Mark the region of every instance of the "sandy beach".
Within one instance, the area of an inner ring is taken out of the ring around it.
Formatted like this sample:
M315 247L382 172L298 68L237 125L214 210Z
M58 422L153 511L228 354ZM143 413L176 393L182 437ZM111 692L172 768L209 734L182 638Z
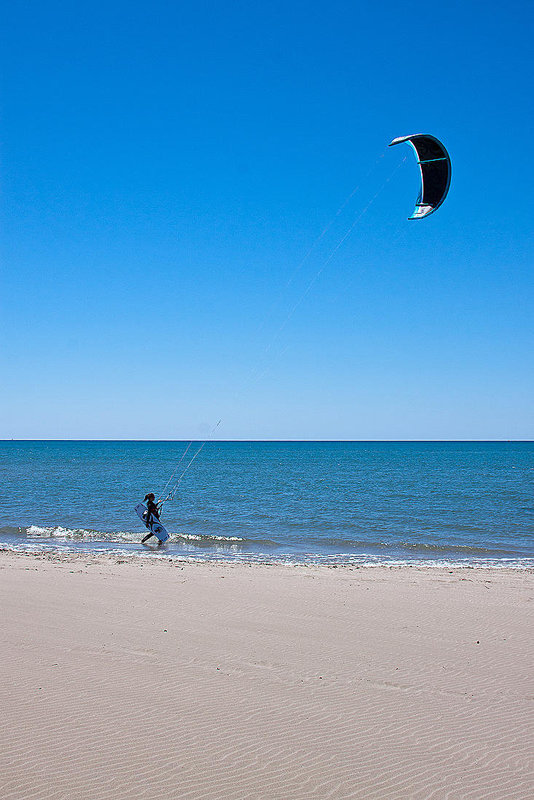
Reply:
M534 575L529 571L403 567L337 568L203 563L131 558L25 555L0 553L2 617L0 795L5 800L36 798L259 798L283 800L297 798L530 798L534 797L534 728L533 645Z

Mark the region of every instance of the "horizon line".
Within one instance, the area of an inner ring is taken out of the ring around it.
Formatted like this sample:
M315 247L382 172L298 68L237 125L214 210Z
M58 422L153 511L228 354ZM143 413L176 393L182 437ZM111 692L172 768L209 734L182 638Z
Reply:
M47 438L43 439L25 438L18 439L14 438L0 438L0 443L18 442L75 442L79 443L84 442L91 443L95 442L108 443L185 443L189 442L222 443L534 443L534 439L506 439L502 438L496 439L283 439L244 439L238 438L220 439L198 438L162 439L122 439L104 438L100 439L70 438Z

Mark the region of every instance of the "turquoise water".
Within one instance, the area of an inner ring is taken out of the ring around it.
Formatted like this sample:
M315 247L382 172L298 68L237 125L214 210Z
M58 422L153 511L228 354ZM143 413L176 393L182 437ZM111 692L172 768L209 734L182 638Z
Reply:
M534 443L208 442L185 476L173 502L166 505L161 519L171 535L168 545L158 549L139 545L145 530L132 509L150 491L160 493L188 444L181 442L0 442L1 507L0 546L16 549L109 551L201 559L210 558L333 563L386 563L409 562L534 566ZM183 465L199 446L194 442Z

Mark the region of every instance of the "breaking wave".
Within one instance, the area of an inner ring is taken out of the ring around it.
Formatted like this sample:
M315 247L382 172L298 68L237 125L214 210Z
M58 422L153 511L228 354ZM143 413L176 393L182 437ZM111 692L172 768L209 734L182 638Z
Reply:
M33 538L95 541L126 542L138 543L140 539L140 532L120 531L107 532L98 530L75 528L68 528L60 526L45 526L31 525L26 528L7 529L3 528L0 532L15 531L20 535L25 535L29 538ZM174 541L219 542L223 543L244 542L244 538L236 536L224 536L212 534L189 534L173 533L170 538Z

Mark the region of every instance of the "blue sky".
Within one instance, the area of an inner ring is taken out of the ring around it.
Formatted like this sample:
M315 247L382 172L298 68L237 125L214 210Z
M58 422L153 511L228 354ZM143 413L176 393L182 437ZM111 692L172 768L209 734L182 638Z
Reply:
M0 160L2 265L0 438L202 438L220 417L219 438L388 439L534 439L533 233L532 96L534 8L530 2L394 3L182 3L95 2L90 6L44 0L34 7L14 1L5 11L1 46L2 82ZM421 131L435 134L449 147L454 177L446 204L427 221L407 222L418 191L418 172L409 147L385 148L393 137ZM329 255L364 209L368 209L328 263ZM303 257L333 217L335 221L304 263ZM353 188L359 187L341 214L334 216Z

